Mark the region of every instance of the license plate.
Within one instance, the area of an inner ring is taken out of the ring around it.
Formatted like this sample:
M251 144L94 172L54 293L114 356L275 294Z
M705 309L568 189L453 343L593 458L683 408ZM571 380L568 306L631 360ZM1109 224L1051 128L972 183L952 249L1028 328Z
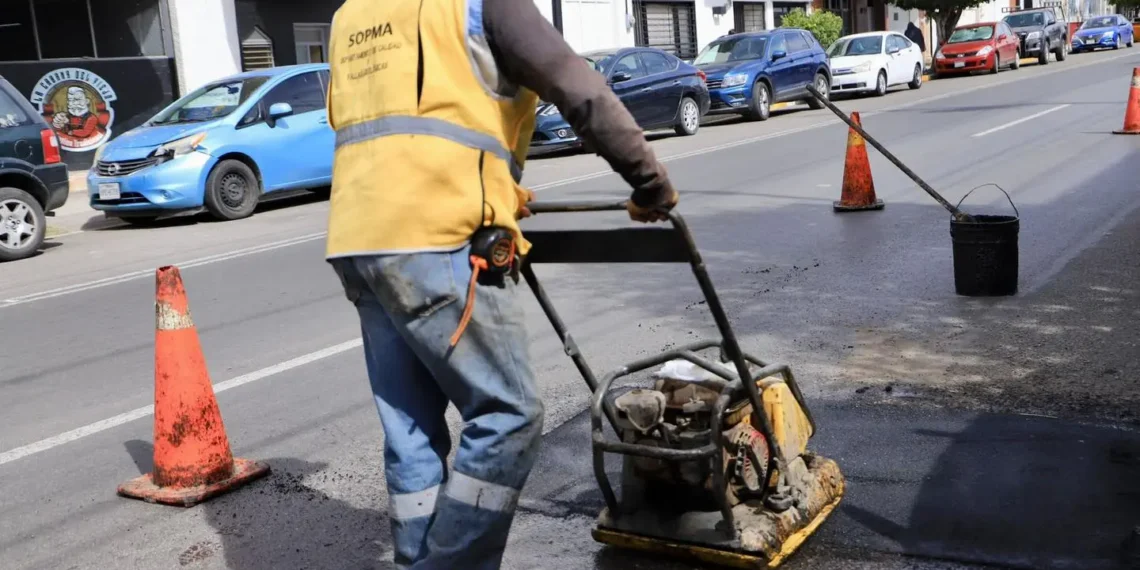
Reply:
M965 66L965 62L954 62L954 67L957 68L961 68Z
M121 198L120 184L116 183L100 183L98 186L98 194L100 200L117 200Z

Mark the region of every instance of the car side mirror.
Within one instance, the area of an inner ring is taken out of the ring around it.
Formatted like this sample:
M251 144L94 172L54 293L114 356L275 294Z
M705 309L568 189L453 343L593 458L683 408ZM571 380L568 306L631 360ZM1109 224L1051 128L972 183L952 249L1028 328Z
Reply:
M611 83L618 83L628 81L633 78L630 73L624 72L615 72L611 77Z
M772 61L777 60L782 58L787 57L787 52L784 50L777 50L772 51L771 57Z

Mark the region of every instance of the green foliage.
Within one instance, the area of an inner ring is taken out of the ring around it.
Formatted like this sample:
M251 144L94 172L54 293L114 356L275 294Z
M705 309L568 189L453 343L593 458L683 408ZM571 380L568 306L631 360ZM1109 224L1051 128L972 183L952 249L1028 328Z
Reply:
M841 34L843 22L841 17L833 13L825 11L814 11L809 15L802 10L797 8L783 16L782 27L800 28L809 31L825 49L837 40Z

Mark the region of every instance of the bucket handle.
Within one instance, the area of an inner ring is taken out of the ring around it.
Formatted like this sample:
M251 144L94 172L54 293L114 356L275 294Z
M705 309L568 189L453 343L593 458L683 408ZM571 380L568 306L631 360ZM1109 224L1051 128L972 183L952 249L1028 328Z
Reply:
M1016 206L1007 192L997 184L993 183L988 183L976 187L972 189L960 199L956 206L956 208L960 207L961 203L976 190L988 186L993 186L1003 193L1013 208L1018 219L1020 219L1020 214Z

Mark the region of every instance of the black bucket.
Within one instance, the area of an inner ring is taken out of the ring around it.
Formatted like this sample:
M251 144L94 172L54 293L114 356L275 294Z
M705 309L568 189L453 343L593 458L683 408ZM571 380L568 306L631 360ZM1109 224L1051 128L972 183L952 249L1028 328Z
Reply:
M1018 287L1019 259L1018 239L1020 215L1008 194L998 186L992 185L1003 192L1013 207L1015 215L972 215L973 221L951 220L950 231L952 240L955 287L957 295L970 296L1007 296L1016 294ZM976 188L965 195L958 205L973 192Z

